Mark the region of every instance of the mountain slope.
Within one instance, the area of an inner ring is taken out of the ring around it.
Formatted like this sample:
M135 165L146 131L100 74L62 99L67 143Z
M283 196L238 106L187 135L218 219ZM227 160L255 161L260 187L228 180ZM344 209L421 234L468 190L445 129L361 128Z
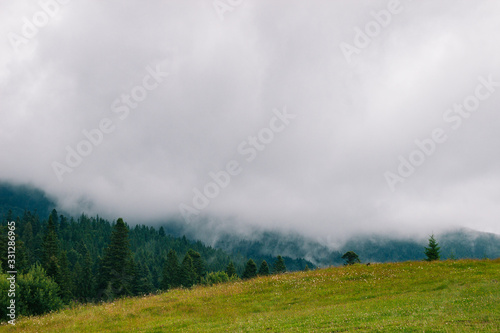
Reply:
M346 267L339 267L258 278L247 281L223 284L210 287L198 287L191 290L174 290L155 296L124 299L106 304L80 306L40 317L20 319L16 326L2 327L5 332L219 332L225 331L232 332L287 332L378 331L382 332L423 331L498 332L500 328L500 290L499 286L500 260L473 261L411 262L389 264L357 265Z

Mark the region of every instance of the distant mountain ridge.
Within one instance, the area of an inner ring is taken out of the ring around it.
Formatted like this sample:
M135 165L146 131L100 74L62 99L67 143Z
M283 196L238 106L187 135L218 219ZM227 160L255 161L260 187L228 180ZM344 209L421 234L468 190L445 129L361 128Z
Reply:
M424 248L427 244L426 238L416 239L375 235L351 237L343 244L332 249L318 240L306 237L296 233L286 233L275 231L254 230L251 237L229 231L221 231L225 228L214 228L214 224L187 225L178 221L170 221L162 223L166 232L175 236L185 235L190 239L197 239L209 245L243 257L269 260L278 255L284 255L287 265L296 270L305 268L306 263L310 268L313 264L318 266L341 265L343 261L340 256L347 251L353 251L358 254L362 262L395 262L413 260L422 260L424 256ZM437 234L436 238L441 248L441 259L454 258L500 258L500 235L461 228L457 229ZM28 186L16 186L5 183L0 183L0 214L5 218L10 208L14 216L21 216L24 209L37 210L40 215L47 215L55 205L42 191Z

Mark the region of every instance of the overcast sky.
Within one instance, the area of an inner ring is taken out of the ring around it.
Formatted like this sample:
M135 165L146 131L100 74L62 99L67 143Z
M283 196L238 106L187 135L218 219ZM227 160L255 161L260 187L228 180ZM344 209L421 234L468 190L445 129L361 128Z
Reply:
M0 180L33 184L56 198L61 208L77 214L83 211L142 223L181 215L179 207L238 225L291 229L312 236L339 237L362 231L428 234L453 225L500 233L500 38L500 2L496 1L257 1L68 1L64 4L49 0L45 10L35 1L3 1L0 5L0 152ZM209 175L230 168L233 174L220 174L218 186ZM67 163L68 148L87 155L69 158L74 167ZM94 145L85 137L84 130L93 133ZM196 199L196 190L209 195Z

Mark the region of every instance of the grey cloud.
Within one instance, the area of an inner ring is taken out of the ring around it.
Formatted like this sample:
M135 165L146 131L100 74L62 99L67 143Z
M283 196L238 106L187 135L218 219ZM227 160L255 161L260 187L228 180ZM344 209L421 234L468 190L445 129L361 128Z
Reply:
M314 1L244 2L220 20L210 1L182 2L69 2L29 43L32 51L15 53L6 37L0 43L0 114L1 180L32 183L58 198L61 208L77 213L84 209L113 218L119 215L129 220L146 223L179 216L179 203L191 204L194 188L202 189L211 179L208 173L222 170L231 159L239 161L243 170L200 214L246 230L251 226L295 230L311 236L341 237L359 232L430 233L456 224L499 233L498 220L499 175L498 138L500 88L455 132L443 119L444 112L473 92L479 76L493 75L500 82L500 42L493 36L499 29L500 5L494 1L463 2L441 1L401 2L403 10L348 64L339 46L341 42L353 43L355 29L374 19L370 12L386 9L389 1ZM428 138L433 129L442 127L449 137L393 194L383 177L386 171L397 172L399 154L407 157L416 147L414 141ZM66 150L85 138L81 131L98 127L101 119L108 117L116 127L60 184L51 167L52 161L64 161ZM169 76L122 121L111 109L112 102L142 82L149 66L154 66L166 58ZM268 125L274 109L285 107L298 117L249 163L238 151L238 145ZM23 16L30 17L38 8L23 2L0 5L1 35L21 31Z

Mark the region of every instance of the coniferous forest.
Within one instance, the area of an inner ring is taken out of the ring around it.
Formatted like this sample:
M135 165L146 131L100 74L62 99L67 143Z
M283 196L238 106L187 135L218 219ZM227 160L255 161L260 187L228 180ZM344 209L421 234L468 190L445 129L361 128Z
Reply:
M241 278L255 277L257 273L249 275L245 272L245 268L252 260L240 255L231 255L224 251L207 246L198 241L191 241L184 237L176 237L166 234L163 227L157 229L143 225L129 227L121 217L112 222L98 216L90 217L83 214L76 219L61 215L54 209L45 220L31 211L25 211L22 216L15 217L9 212L0 226L0 239L2 275L10 271L7 251L9 239L9 221L15 221L15 267L17 271L16 302L21 315L35 315L58 309L68 304L107 301L122 297L147 294L182 287L186 288L201 284L213 284ZM0 280L2 295L0 299L2 318L5 318L9 287L7 276L3 276ZM257 264L268 266L262 258ZM283 259L279 257L279 265L283 265ZM260 273L268 275L269 270Z

